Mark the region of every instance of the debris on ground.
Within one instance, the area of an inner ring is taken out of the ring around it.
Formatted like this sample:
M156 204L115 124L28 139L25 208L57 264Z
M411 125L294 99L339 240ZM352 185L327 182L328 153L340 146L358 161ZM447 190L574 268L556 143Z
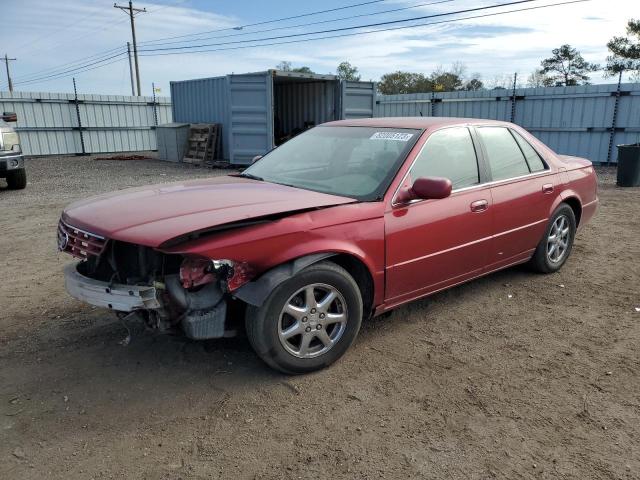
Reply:
M95 160L115 160L119 161L138 160L147 160L152 158L152 157L144 155L113 155L115 156L103 157L96 157Z
M12 451L13 456L21 460L25 459L26 457L26 455L24 451L21 447L17 447Z

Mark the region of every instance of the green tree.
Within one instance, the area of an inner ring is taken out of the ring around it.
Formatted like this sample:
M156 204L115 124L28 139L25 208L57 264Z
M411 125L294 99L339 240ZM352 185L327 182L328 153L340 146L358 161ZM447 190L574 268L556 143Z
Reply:
M381 94L393 94L416 93L432 91L433 86L429 79L427 79L422 73L416 73L400 71L389 73L383 75L378 83L378 88Z
M485 87L483 83L479 78L475 77L469 80L464 84L463 89L463 90L472 91L481 90Z
M598 65L587 62L576 49L567 44L552 50L552 57L546 59L541 62L541 73L550 77L557 86L571 86L583 84L588 84L590 78L587 74L599 69Z
M314 73L309 67L305 66L294 68L292 67L292 63L288 61L282 61L276 65L276 69L281 71L285 71L311 74Z
M628 21L626 30L628 37L616 37L615 37L606 44L612 55L608 56L605 71L606 75L614 75L620 72L629 71L633 72L635 77L640 76L640 20L632 20ZM636 37L636 40L629 38L630 37Z
M358 81L362 78L358 73L358 68L352 65L347 61L342 61L338 66L336 72L338 78L345 80Z
M554 85L554 80L543 73L542 73L541 69L535 69L529 76L527 80L527 87L549 87Z

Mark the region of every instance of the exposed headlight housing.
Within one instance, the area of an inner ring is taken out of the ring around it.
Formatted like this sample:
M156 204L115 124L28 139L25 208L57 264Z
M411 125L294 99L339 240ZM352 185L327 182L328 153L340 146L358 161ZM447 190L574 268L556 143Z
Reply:
M179 276L182 286L186 289L191 289L218 280L227 291L233 291L246 283L252 279L254 275L253 269L245 262L241 262L225 259L213 260L201 257L191 256L187 256L183 261L180 267Z

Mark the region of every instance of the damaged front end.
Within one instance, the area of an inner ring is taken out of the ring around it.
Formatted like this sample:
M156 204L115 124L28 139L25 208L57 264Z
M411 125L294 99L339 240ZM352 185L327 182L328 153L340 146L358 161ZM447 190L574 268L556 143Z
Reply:
M149 247L111 240L74 228L61 221L58 233L58 245L60 250L82 259L79 263L68 265L65 269L65 286L71 296L92 305L111 309L121 317L134 313L143 320L146 326L163 333L184 333L188 338L197 339L218 338L235 334L228 321L230 304L235 304L228 292L245 279L248 272L247 266L228 260L212 260L200 257L167 254Z

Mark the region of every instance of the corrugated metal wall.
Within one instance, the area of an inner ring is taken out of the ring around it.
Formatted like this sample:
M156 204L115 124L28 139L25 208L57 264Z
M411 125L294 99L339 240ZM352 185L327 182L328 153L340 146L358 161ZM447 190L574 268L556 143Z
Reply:
M156 98L155 113L152 97L141 97L102 95L78 95L78 106L83 139L86 153L156 150L155 124L171 122L171 111L169 98L163 97ZM0 92L0 111L17 112L18 122L11 125L19 132L23 152L28 155L72 154L82 153L81 133L73 94L40 93L34 92Z
M394 95L377 95L376 116L381 117L406 116L442 116L482 118L511 121L527 129L558 153L582 156L599 163L610 161L615 162L617 157L615 145L640 141L640 84L621 84L619 93L617 84L568 87L529 88L516 89L514 99L512 90L499 90L464 92L450 92Z

